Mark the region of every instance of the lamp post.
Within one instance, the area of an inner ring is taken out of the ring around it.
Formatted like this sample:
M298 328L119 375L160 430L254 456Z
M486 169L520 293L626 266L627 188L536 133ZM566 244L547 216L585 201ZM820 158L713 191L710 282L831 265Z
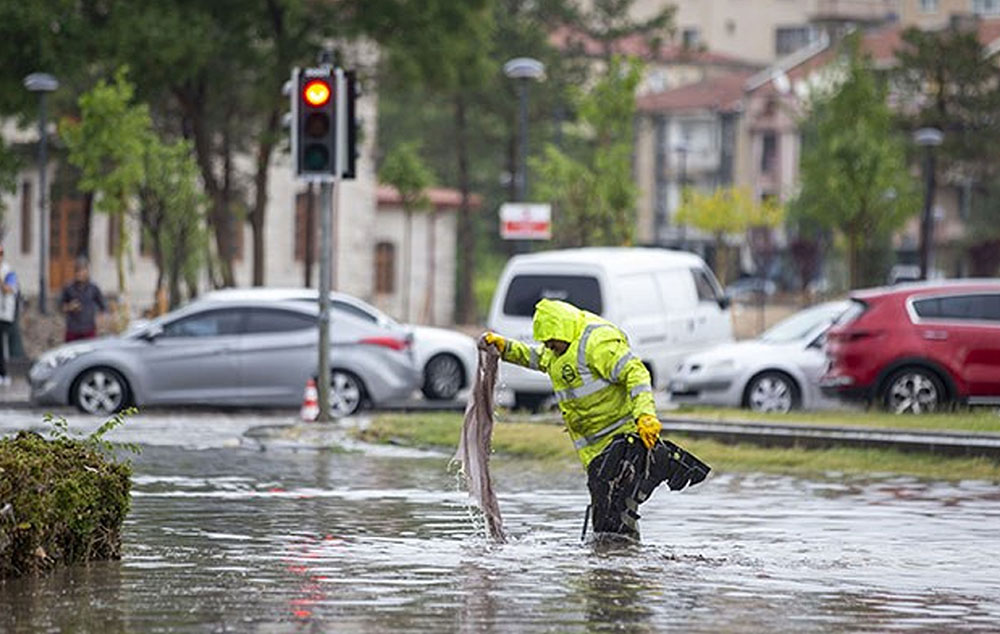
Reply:
M523 57L512 59L505 63L503 69L505 75L510 78L518 80L519 112L518 138L519 158L515 178L515 194L519 202L524 202L527 196L527 163L528 131L527 127L528 117L528 86L529 80L540 81L544 79L544 63L532 58Z
M924 175L926 184L924 206L921 225L919 250L920 268L920 277L924 280L928 279L933 266L933 203L935 195L936 183L935 175L936 169L936 157L935 148L943 143L943 133L938 128L919 128L913 135L914 141L917 145L925 148L925 158Z
M32 73L24 78L23 83L26 89L39 94L39 137L38 158L39 180L39 287L38 307L40 314L47 314L47 277L49 242L49 215L47 211L47 198L48 194L47 183L47 144L46 121L46 95L58 88L59 84L54 76L44 73Z

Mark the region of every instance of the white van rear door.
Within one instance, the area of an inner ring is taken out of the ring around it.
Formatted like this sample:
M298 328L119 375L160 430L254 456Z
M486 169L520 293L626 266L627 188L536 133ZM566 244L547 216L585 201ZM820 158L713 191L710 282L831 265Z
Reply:
M696 311L695 329L693 339L698 346L704 348L715 344L732 340L732 327L731 316L728 308L723 308L720 304L723 294L719 285L711 271L704 267L695 267L690 269L690 273L694 282L698 300Z
M664 318L665 308L654 274L649 272L617 276L612 283L616 301L616 311L620 316L618 324L629 337L630 346L636 355L653 366L654 381L659 384L664 384L661 380L670 352L670 346L668 326Z
M668 334L668 344L660 366L657 370L657 383L668 380L684 357L697 349L694 338L697 304L697 296L693 278L685 267L655 272L655 276L664 307L662 318Z

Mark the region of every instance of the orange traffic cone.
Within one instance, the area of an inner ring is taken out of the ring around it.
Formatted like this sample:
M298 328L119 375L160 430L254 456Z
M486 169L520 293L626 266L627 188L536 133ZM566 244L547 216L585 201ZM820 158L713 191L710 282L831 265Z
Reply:
M305 387L303 403L300 412L300 416L303 421L312 422L318 419L319 411L317 385L313 378L309 378Z

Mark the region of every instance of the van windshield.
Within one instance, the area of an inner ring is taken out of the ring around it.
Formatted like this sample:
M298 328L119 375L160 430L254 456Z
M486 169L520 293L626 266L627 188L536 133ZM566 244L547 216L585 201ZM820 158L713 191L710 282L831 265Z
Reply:
M603 305L600 287L597 279L590 276L566 275L517 275L511 280L503 306L504 315L531 317L534 313L535 303L544 298L562 300L598 315L602 313Z

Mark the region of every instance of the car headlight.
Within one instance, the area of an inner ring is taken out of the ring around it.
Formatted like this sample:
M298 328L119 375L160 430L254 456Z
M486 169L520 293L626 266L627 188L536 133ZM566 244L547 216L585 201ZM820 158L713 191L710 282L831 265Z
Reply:
M92 351L94 347L87 345L79 345L55 349L42 355L36 363L36 367L47 369L54 369L71 361L77 357Z

